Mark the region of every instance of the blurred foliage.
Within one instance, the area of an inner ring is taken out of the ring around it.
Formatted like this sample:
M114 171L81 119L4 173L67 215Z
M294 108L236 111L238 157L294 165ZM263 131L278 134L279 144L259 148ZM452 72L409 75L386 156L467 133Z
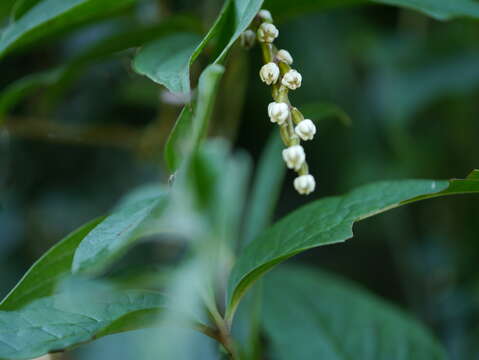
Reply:
M172 21L172 15L188 15L178 21L177 27L188 29L208 28L218 13L222 1L165 1L143 0L110 18L84 23L27 50L12 53L0 59L2 91L19 86L22 94L9 104L0 135L0 293L5 295L40 255L76 227L109 211L128 190L145 183L167 182L169 175L163 160L163 146L181 107L181 97L165 98L165 92L144 77L133 73L130 66L137 46L146 41L162 26L156 21ZM333 111L319 123L319 141L307 145L310 165L320 185L315 197L341 194L358 185L380 179L415 178L447 178L466 175L473 167L478 167L479 105L479 24L469 19L440 22L409 10L378 5L334 8L306 14L302 11L281 17L281 46L291 51L304 77L303 87L292 95L295 103L316 111ZM479 203L476 198L457 198L438 200L404 209L361 223L355 229L356 239L345 244L329 246L303 254L295 261L319 265L361 283L365 287L408 310L430 327L445 346L451 360L479 359L478 333L479 311L479 233L476 226ZM257 49L246 55L233 46L216 102L211 135L227 135L237 148L246 149L253 159L258 159L272 129L265 110L270 95L257 76L261 55ZM120 279L141 283L147 276L135 277L139 272L178 263L185 253L174 236L163 235L161 242L141 244L111 272ZM76 351L70 357L77 359L130 359L138 344L133 339L145 337L146 330L139 333L116 335ZM282 189L275 217L280 217L306 202L287 185ZM197 83L200 69L207 65L206 56L219 55L214 47L208 45L191 70L193 84ZM191 335L191 345L199 342L197 358L211 359L211 342ZM0 13L4 27L8 25L14 1L1 0ZM244 106L239 120L227 112L234 99ZM329 118L352 119L349 128ZM339 113L321 105L332 104L343 111ZM106 43L112 46L106 53L98 52ZM0 99L0 116L5 101Z

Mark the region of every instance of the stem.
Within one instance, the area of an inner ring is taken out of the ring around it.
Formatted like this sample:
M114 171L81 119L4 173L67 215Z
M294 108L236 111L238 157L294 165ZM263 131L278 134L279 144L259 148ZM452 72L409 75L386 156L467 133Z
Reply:
M231 335L230 327L228 326L226 321L221 317L216 320L216 324L218 333L218 340L222 345L228 354L229 358L232 360L239 360L240 358L237 350L236 345Z
M231 360L239 360L239 358L235 343L231 335L230 327L225 319L220 314L214 301L208 301L208 299L205 299L206 305L207 310L210 317L216 326L215 328L211 328L203 325L201 331L206 335L216 340L221 344L228 354Z

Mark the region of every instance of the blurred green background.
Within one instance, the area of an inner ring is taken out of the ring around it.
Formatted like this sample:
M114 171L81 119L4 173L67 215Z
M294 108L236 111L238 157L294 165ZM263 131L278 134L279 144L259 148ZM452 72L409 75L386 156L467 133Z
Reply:
M293 177L288 173L276 213L279 217L313 199L343 193L358 185L382 179L464 177L472 169L478 167L479 107L479 24L469 20L439 22L410 11L380 5L337 9L281 19L279 45L292 53L296 67L303 75L303 87L292 95L292 103L314 116L318 103L336 104L350 116L352 126L346 126L333 116L321 120L318 139L306 147L311 170L318 182L318 192L307 198L298 196L291 185ZM127 191L142 184L167 181L169 175L163 168L162 146L181 106L161 101L162 89L130 70L133 48L91 61L80 67L67 79L36 89L9 112L0 132L0 294L5 295L34 261L53 244L82 223L108 211ZM333 270L361 283L375 293L408 310L434 330L437 337L445 344L451 359L479 359L479 200L477 196L434 200L399 209L356 226L354 241L317 249L295 259ZM29 74L54 69L105 39L140 24L148 24L176 14L191 14L208 27L217 13L222 1L145 1L113 18L90 23L0 60L0 88L4 88L16 80ZM271 96L258 77L261 59L258 47L248 52L239 48L233 48L217 104L211 135L228 137L237 148L246 149L256 161L272 129L265 110ZM78 359L132 359L126 345L142 332L108 337L69 356ZM142 248L133 251L131 263L160 264L165 256ZM0 11L3 25L7 25L13 1L1 0ZM207 52L194 67L192 79L195 84L199 71L209 62Z

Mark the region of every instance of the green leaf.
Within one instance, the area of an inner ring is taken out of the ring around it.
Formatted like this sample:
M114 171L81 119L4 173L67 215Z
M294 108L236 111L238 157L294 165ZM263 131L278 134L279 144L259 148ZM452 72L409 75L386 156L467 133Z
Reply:
M430 16L440 20L446 20L461 17L466 17L479 18L479 4L474 0L454 0L454 2L446 0L372 0L376 3L397 6L403 7L422 12Z
M182 159L185 155L186 144L188 141L189 135L189 131L191 128L193 113L191 107L187 106L184 107L177 120L166 142L164 154L166 163L171 172L175 172L179 168Z
M11 22L2 32L0 42L0 58L12 50L59 32L78 24L97 18L121 9L135 2L135 0L43 0L31 8L19 18L15 21Z
M158 83L165 86L171 91L177 93L190 93L190 67L196 58L194 54L201 42L201 38L198 35L190 33L177 33L160 39L148 44L141 49L133 61L133 69L138 73L146 76Z
M454 179L450 180L448 188L441 192L437 193L422 195L418 197L411 200L404 202L406 203L413 202L421 200L450 195L465 194L473 194L479 192L479 168L471 172L466 179Z
M146 320L145 313L152 315L164 306L164 297L156 293L141 291L114 291L101 288L83 286L75 291L70 291L37 300L23 308L13 311L0 311L0 359L29 359L38 357L49 352L63 350L79 344L94 340L99 337L111 334L150 326L155 317L151 315L148 323L138 321L141 319Z
M209 65L203 72L199 79L198 92L198 98L196 104L196 109L192 124L192 131L191 135L192 139L192 143L195 149L199 146L202 140L206 137L209 124L213 111L216 98L216 95L220 80L225 70L223 66L219 65Z
M420 323L406 314L354 284L335 276L306 267L286 266L274 271L264 279L264 298L267 302L263 308L263 325L267 335L271 340L271 349L275 359L281 360L285 359L310 360L317 359L340 360L346 359L365 360L394 360L398 359L433 360L447 359L444 350Z
M214 24L202 40L192 34L176 34L166 39L162 39L151 43L142 48L133 61L133 67L135 71L150 78L154 81L165 86L173 92L190 93L190 68L208 42L214 38L219 36L215 64L223 62L230 48L249 25L261 7L263 0L227 0Z
M335 118L339 120L343 125L347 126L351 126L352 121L348 114L338 106L334 104L330 103L321 103L312 103L300 106L302 112L306 118L310 118L315 122L319 122L325 119L330 118Z
M72 267L72 273L82 273L93 274L102 272L108 266L126 252L143 233L142 232L149 221L155 218L162 212L166 205L167 201L167 193L163 193L162 195L144 199L127 205L118 209L88 234L81 242L75 252Z
M98 218L85 225L66 237L54 246L41 257L27 272L15 287L3 300L0 304L0 310L7 311L18 309L36 299L47 296L52 295L58 283L70 274L71 265L75 250L84 237L101 222L104 218Z
M148 44L141 49L133 61L133 69L137 72L148 77L154 81L165 86L173 92L189 93L191 88L190 83L190 68L209 41L220 33L224 23L226 11L230 3L226 3L212 27L202 40L192 33L175 34L166 39L161 39ZM177 53L170 53L172 49L176 49ZM179 44L175 44L175 39L179 39Z
M369 0L301 0L293 2L286 0L266 0L265 7L271 10L281 17L288 17L306 12L321 10L332 7L363 4L382 4L402 7L418 11L440 20L447 20L460 17L464 17L479 18L479 4L474 0L456 0L452 1L448 0Z
M275 265L299 253L315 247L342 242L353 236L352 228L354 223L411 202L428 198L465 193L479 193L479 182L476 170L466 180L441 181L425 180L411 180L380 182L360 187L345 195L321 199L305 206L293 212L264 232L244 249L233 269L229 281L229 294L228 317L230 321L241 298L249 287L266 272Z
M270 137L268 142L260 158L256 174L251 197L246 215L243 240L244 244L251 242L262 231L268 226L272 218L286 171L281 155L281 150L283 146L281 139L277 131L274 131Z
M12 12L12 19L16 21L20 18L32 8L40 2L43 0L17 0L14 5Z
M217 52L219 53L216 58L215 63L221 63L225 58L229 50L240 36L242 32L246 30L261 8L264 0L229 0L225 5L224 10L220 19L220 27L222 31Z

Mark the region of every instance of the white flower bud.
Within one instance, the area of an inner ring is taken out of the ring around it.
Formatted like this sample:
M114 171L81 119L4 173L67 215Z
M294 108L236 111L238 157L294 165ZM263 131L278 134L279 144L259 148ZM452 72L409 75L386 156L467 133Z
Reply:
M266 23L262 23L258 30L257 35L258 33L258 40L261 42L272 43L279 35L279 31L276 27L276 26L270 23L264 22Z
M305 161L305 153L303 147L300 145L294 145L290 147L289 147L282 152L283 158L286 163L288 168L293 169L297 171L299 170Z
M315 134L316 134L316 128L313 122L310 119L306 119L302 121L295 127L295 133L304 141L311 140L313 139Z
M271 122L276 123L281 126L288 118L290 113L288 104L284 103L281 103L273 102L269 104L268 109L268 114L270 118Z
M277 52L276 56L278 60L283 62L289 65L293 64L293 59L290 53L286 50L282 49Z
M305 175L302 175L295 178L294 182L294 186L298 193L304 195L308 195L315 190L316 185L315 180L313 176L309 174Z
M240 39L241 46L247 49L249 49L253 47L256 41L256 35L254 31L249 29L248 29L241 34Z
M263 65L260 71L260 79L268 85L274 84L278 81L280 74L280 70L277 64L272 62L269 63L265 65Z
M273 19L271 13L271 12L265 9L263 9L258 12L259 19L260 18L265 22L273 23Z
M302 77L300 73L295 70L289 70L283 77L282 81L282 85L286 86L287 87L291 90L295 90L301 86L302 81Z

